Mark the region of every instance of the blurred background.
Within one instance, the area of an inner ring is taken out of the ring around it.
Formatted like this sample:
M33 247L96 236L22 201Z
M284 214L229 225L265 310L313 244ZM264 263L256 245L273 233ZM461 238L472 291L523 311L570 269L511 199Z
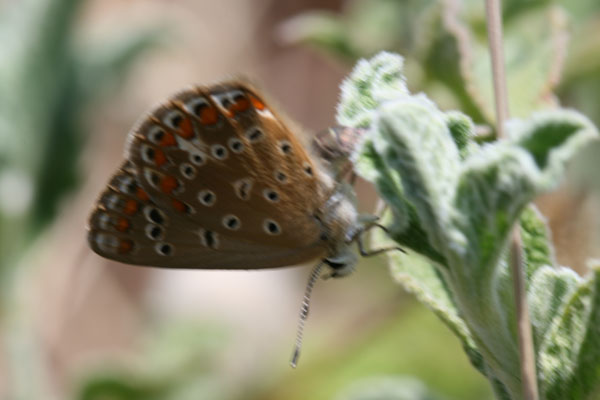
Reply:
M390 278L383 258L363 262L350 278L317 283L303 353L297 370L289 367L300 303L310 267L268 271L171 271L122 265L100 258L87 248L85 224L94 201L121 160L128 130L146 109L187 85L210 83L239 74L253 78L285 112L310 133L334 124L338 87L357 59L388 49L406 56L406 73L411 91L424 91L445 109L461 109L480 124L483 136L493 134L487 126L494 121L486 47L483 1L386 0L224 1L203 0L0 0L0 353L0 398L5 399L418 399L492 399L486 381L470 365L457 340L433 314L403 292ZM600 4L595 0L562 1L513 0L504 2L507 65L512 115L526 116L533 110L560 104L581 110L598 124L600 120L600 40ZM559 262L585 275L587 257L600 257L600 181L587 162L600 156L600 149L591 149L573 164L562 188L537 200L552 228ZM372 210L375 194L370 186L359 181L357 189L364 211Z

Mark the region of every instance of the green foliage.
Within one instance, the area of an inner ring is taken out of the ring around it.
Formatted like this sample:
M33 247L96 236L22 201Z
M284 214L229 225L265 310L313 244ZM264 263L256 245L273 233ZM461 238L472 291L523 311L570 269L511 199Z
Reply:
M438 400L441 398L432 393L419 381L408 377L388 377L384 378L372 378L357 382L345 390L345 392L338 396L335 400Z
M161 329L149 334L142 352L142 359L136 360L135 368L126 369L121 365L106 365L92 374L82 378L81 386L76 397L79 400L98 400L102 399L121 400L176 400L210 398L230 398L233 391L228 384L215 376L217 352L227 341L227 335L225 331L210 324L197 325L189 321L171 321Z
M484 1L355 0L349 2L341 14L313 11L296 16L283 26L284 38L290 42L308 44L351 64L362 57L370 57L382 50L394 51L404 54L412 76L411 87L426 91L446 108L459 108L480 124L494 120L491 72L487 42ZM554 94L555 89L578 108L589 112L592 120L600 121L600 113L590 105L599 103L600 49L598 41L588 39L598 35L598 7L595 1L553 2L545 0L527 1L502 1L504 25L504 48L511 115L525 117L535 110L554 106L556 102ZM564 80L559 81L564 67ZM567 43L572 45L567 52Z
M367 322L358 328L359 334L354 330L340 336L336 342L314 343L314 336L306 337L312 341L306 343L303 358L299 368L278 381L276 387L256 399L321 400L336 400L340 397L358 393L376 394L380 388L388 392L399 391L402 383L409 382L409 389L417 378L421 383L418 387L427 386L427 392L442 393L447 399L478 400L491 399L491 394L484 379L471 368L467 359L462 354L457 341L450 332L446 331L434 315L428 312L418 303L411 301L398 301L398 296L394 295L382 304L390 314L375 324ZM376 308L370 315L378 315L383 310ZM367 388L371 384L380 386L372 391ZM411 380L396 379L410 375ZM416 270L420 270L421 264L413 264ZM427 261L423 259L423 265L428 266ZM394 270L398 265L390 265Z
M79 43L74 40L75 22L84 0L26 0L13 7L8 3L3 6L4 17L0 26L0 41L4 45L0 56L0 139L4 145L0 149L0 260L0 271L6 271L9 265L15 265L19 253L54 217L60 200L77 185L79 178L79 153L85 140L86 127L81 120L83 111L122 78L142 52L156 44L162 30L153 29L121 39L112 44Z
M467 118L443 112L423 95L410 95L405 89L401 57L384 52L369 61L362 61L344 84L338 114L339 123L355 122L370 128L354 156L357 172L375 185L390 207L393 218L390 225L391 238L401 245L429 259L430 263L419 269L412 268L414 256L392 255L392 271L397 280L435 312L459 337L474 366L488 377L498 398L521 399L518 349L511 281L505 250L511 226L521 219L533 327L536 344L540 388L544 399L565 398L591 398L600 386L600 358L595 356L600 347L597 334L596 310L600 305L596 298L596 274L584 280L565 269L555 265L547 232L540 216L531 209L524 213L529 202L538 194L556 186L564 171L566 163L586 147L599 141L596 129L585 117L573 111L557 110L535 114L527 120L515 120L507 126L509 138L482 145L464 143L475 135L464 131L472 129ZM363 104L360 119L353 104ZM550 302L546 300L550 292L557 296ZM382 74L394 79L377 79ZM366 96L364 101L355 96Z
M77 17L86 0L24 0L0 4L0 123L0 248L0 284L2 288L0 299L0 315L6 347L5 371L7 375L8 388L3 394L20 399L48 397L49 373L45 370L38 341L39 337L30 324L31 315L24 315L18 297L31 263L23 262L25 249L55 217L61 200L78 185L80 177L80 155L89 127L83 123L82 115L125 75L142 52L156 45L160 30L154 29L129 35L121 34L118 43L99 45L75 40ZM135 383L130 384L122 390L134 390Z

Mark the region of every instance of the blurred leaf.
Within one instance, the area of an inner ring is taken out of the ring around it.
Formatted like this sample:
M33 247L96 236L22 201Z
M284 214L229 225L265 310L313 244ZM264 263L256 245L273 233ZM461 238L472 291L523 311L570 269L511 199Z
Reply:
M349 41L345 27L334 14L323 12L312 12L299 15L287 21L279 27L279 35L284 42L289 43L300 43L312 45L324 49L340 58L350 61L355 60L359 55L353 48L352 44Z
M233 391L228 385L232 382L224 382L215 375L215 365L218 360L217 351L227 346L227 331L208 323L199 324L192 321L181 320L165 322L159 330L149 330L149 336L145 338L140 358L127 369L122 363L103 361L114 365L105 365L82 379L76 398L80 400L163 400L224 399L230 398Z
M86 128L81 120L82 113L91 102L107 92L107 88L116 88L115 83L122 78L142 52L154 46L163 32L155 29L126 38L122 35L113 45L95 46L88 44L79 46L74 43L75 20L84 0L24 0L16 7L4 6L10 15L0 27L0 37L6 40L5 52L0 56L5 63L0 69L0 138L6 144L0 148L0 177L7 176L3 171L14 171L11 176L22 176L22 181L30 187L25 191L14 191L14 195L22 195L20 209L6 209L0 197L0 251L3 255L0 265L0 270L7 267L32 238L53 218L61 198L76 186L79 176L78 156L84 142ZM12 191L15 186L10 180L0 178L0 194ZM30 201L25 197L24 192L30 193Z
M410 302L399 309L394 306L391 310L394 314L365 329L365 323L350 332L340 332L340 338L322 344L312 352L308 342L305 348L304 363L296 370L286 375L284 379L279 379L274 387L256 398L262 400L305 400L330 400L354 383L371 377L394 376L409 374L419 379L432 390L443 393L451 399L472 400L479 400L491 398L491 393L483 378L473 370L457 345L457 341L440 323L432 313L426 313L421 305ZM398 303L394 298L387 301L390 306ZM368 315L379 314L383 310L379 309Z
M507 80L511 115L518 117L526 116L533 111L554 105L553 90L558 83L566 52L566 17L560 8L552 6L542 8L522 9L504 24L504 48ZM438 64L443 53L442 46L452 48L448 37L440 36L440 42L431 48L430 59L427 65L433 78L441 78L462 100L465 111L471 114L474 103L486 121L494 121L493 97L490 58L487 48L487 36L485 30L478 30L465 15L471 10L467 7L461 8L454 2L448 2L443 15L444 26L450 34L457 53L454 57L451 53L445 57L446 63ZM466 99L464 89L471 99ZM448 70L448 61L452 65Z

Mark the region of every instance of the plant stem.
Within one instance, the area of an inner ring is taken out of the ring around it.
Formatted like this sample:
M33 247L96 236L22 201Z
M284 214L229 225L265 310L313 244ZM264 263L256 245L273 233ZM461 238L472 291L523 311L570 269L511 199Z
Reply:
M518 221L512 231L510 239L510 261L513 278L520 360L521 375L524 399L535 400L539 398L538 392L534 351L530 321L525 288L523 269L523 253ZM491 53L491 58L494 86L497 133L498 138L504 137L504 123L509 114L502 41L502 32L500 0L486 0L486 6L488 37Z

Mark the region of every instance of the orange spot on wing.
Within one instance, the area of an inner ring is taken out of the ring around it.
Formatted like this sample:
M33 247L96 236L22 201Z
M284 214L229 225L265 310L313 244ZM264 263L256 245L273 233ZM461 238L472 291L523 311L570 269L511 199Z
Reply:
M161 181L160 184L161 190L165 193L170 194L178 185L177 181L174 177L170 176L164 176Z
M212 106L204 106L200 112L200 116L199 117L202 124L207 125L211 125L217 122L218 120L218 112L216 108Z
M142 188L138 187L136 193L137 197L142 201L146 202L149 200L149 196Z
M191 120L188 118L184 118L182 122L180 124L178 128L178 134L185 139L190 139L194 136L193 127Z
M236 98L234 103L230 106L230 110L235 113L239 112L243 112L249 109L251 104L248 98L240 96Z
M123 211L126 215L132 215L136 213L138 209L138 202L132 199L128 199L125 204Z
M173 199L172 202L173 207L178 211L181 212L185 212L187 208L185 204L185 203L176 199Z
M123 232L127 231L130 227L130 225L129 221L125 218L121 217L121 219L120 217L115 225L115 227L118 231Z
M121 240L119 244L118 251L119 253L124 254L130 252L133 248L133 241L132 241L128 239L123 239L125 240Z
M172 146L176 145L176 141L174 135L168 132L165 132L159 144L161 146L165 147Z
M256 109L260 110L264 110L266 107L264 103L259 99L256 97L252 95L250 95L250 100L252 104Z
M154 161L157 166L161 166L165 164L167 161L166 157L163 151L159 149L155 149Z

